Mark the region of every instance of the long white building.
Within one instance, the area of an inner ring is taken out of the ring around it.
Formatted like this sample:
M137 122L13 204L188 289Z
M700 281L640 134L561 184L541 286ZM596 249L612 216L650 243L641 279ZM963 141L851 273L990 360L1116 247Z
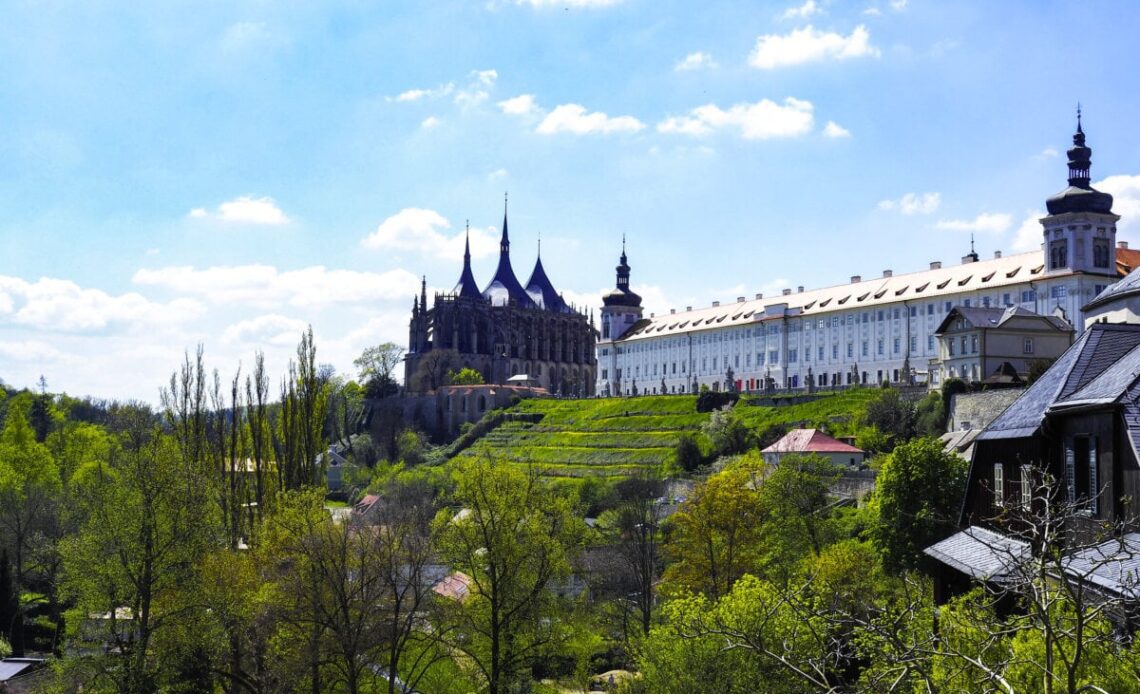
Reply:
M1037 313L1062 316L1078 331L1085 329L1082 307L1140 262L1140 252L1116 242L1116 221L1111 196L1090 186L1091 149L1086 146L1078 115L1078 125L1069 154L1069 186L1046 201L1049 214L1041 219L1043 234L1041 250L981 260L973 251L952 267L933 261L927 270L895 275L889 269L876 278L851 277L850 283L818 289L786 289L778 296L737 297L734 301L644 317L640 297L629 289L630 267L623 247L615 288L603 297L601 337L597 344L597 394L693 393L703 385L713 389L762 390L766 385L779 389L859 383L901 382L938 376L929 366L939 358L935 330L953 306L1019 306ZM977 381L989 374L959 374Z

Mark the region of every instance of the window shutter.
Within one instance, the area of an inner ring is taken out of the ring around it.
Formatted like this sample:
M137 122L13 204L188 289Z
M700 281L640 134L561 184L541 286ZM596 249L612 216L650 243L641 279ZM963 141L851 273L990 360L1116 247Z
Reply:
M1090 437L1089 446L1089 458L1088 462L1089 478L1089 507L1095 517L1098 513L1098 495L1099 489L1098 485L1097 454L1097 437Z
M1075 466L1074 451L1071 443L1067 443L1064 450L1065 460L1065 477L1068 499L1069 502L1074 502L1076 497L1075 478Z

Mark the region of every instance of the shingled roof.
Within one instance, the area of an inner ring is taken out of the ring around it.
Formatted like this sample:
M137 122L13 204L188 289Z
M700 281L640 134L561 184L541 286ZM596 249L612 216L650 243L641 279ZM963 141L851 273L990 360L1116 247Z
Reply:
M1031 436L1036 433L1047 414L1084 407L1122 404L1126 418L1130 417L1140 424L1140 409L1129 394L1140 389L1140 325L1095 323L1079 336L1072 346L978 437L982 440L1020 438ZM1140 448L1140 427L1129 427L1137 440L1133 443Z

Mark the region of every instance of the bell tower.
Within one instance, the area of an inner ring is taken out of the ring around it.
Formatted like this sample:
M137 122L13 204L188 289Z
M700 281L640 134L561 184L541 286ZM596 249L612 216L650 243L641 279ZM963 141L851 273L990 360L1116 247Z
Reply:
M1113 199L1111 195L1091 188L1091 149L1087 144L1081 121L1081 111L1078 104L1076 132L1073 137L1073 147L1068 150L1068 187L1047 199L1048 215L1040 220L1043 226L1046 273L1071 272L1116 276L1116 222L1121 218L1112 212Z

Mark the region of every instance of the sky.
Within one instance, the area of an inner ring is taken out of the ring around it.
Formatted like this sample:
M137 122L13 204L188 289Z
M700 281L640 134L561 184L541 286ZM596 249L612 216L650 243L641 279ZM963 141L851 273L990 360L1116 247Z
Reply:
M507 193L514 271L525 283L540 246L545 271L567 299L596 312L625 240L635 288L650 313L849 281L850 276L922 270L934 259L953 264L969 251L971 233L981 257L1037 248L1045 198L1063 187L1078 101L1093 155L1093 185L1116 196L1120 239L1140 246L1140 76L1136 69L1140 3L1121 1L792 0L781 2L639 0L299 1L155 2L0 0L0 380L13 387L34 387L42 375L53 393L153 402L186 353L202 344L207 364L227 380L262 350L273 378L279 379L306 326L314 329L318 360L354 377L353 360L365 347L389 341L406 345L411 304L425 275L430 292L451 289L460 275L465 228L469 225L475 280L484 285L493 274Z

